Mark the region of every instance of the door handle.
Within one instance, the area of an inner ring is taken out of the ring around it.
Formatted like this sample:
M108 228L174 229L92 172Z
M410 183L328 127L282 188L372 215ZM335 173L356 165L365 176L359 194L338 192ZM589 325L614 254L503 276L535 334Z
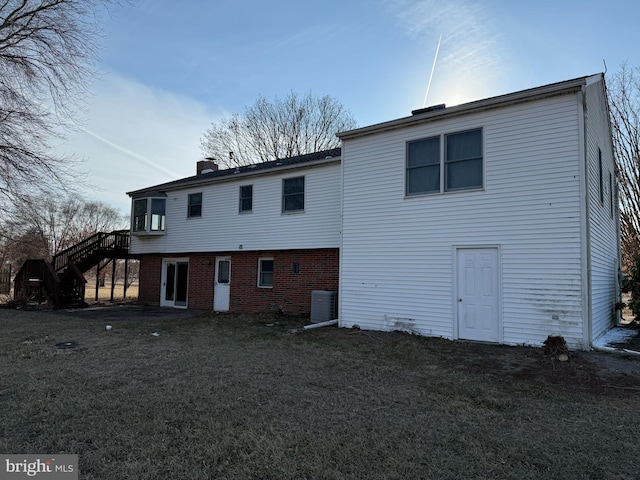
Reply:
M462 298L458 298L458 302L462 302Z

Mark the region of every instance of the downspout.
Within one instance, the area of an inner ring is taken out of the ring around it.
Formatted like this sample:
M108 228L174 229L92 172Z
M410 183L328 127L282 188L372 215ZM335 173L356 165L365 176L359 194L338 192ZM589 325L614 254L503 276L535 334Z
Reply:
M335 320L331 320L307 325L300 328L296 328L289 330L289 333L300 333L307 330L324 327L329 326L338 325L339 321L338 319L333 319Z
M577 93L578 99L578 113L579 131L582 138L579 143L580 155L580 181L581 215L580 230L582 259L581 270L582 283L583 313L582 333L583 337L583 349L587 350L592 347L591 336L591 257L589 195L589 174L587 148L587 128L585 119L586 105L586 88L583 86L581 91Z

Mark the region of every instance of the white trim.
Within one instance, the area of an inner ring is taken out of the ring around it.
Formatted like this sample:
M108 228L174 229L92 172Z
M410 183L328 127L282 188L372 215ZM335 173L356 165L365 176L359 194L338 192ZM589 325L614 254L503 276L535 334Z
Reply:
M580 245L582 262L581 263L583 320L582 323L582 345L583 349L588 350L591 343L591 271L590 240L589 207L589 169L586 143L587 139L584 107L585 97L584 90L577 93L579 150L580 186L580 214L581 218L580 227Z

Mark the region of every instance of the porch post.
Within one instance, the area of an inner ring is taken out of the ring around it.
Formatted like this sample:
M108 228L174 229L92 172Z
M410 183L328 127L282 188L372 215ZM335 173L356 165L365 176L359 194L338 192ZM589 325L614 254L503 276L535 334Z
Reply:
M128 258L125 258L124 271L124 276L123 295L123 299L125 302L127 298L126 295L127 291L128 271Z
M115 259L111 259L112 265L111 286L110 298L110 302L113 303L114 299L115 280L116 266L116 259L114 258Z

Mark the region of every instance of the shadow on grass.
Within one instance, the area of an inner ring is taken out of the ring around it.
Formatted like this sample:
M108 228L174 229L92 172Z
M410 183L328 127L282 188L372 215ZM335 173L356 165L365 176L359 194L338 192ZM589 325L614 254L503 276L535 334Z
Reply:
M539 349L463 343L391 333L357 331L328 327L293 335L288 332L299 320L269 316L215 315L122 318L115 322L103 317L16 311L1 320L0 365L4 377L0 389L0 450L9 453L78 453L82 479L233 478L297 479L304 478L633 478L637 471L638 392L629 387L640 384L638 361L592 353L571 353L569 362L561 363L547 357ZM74 340L77 348L61 350L54 345ZM114 328L105 331L107 320Z

